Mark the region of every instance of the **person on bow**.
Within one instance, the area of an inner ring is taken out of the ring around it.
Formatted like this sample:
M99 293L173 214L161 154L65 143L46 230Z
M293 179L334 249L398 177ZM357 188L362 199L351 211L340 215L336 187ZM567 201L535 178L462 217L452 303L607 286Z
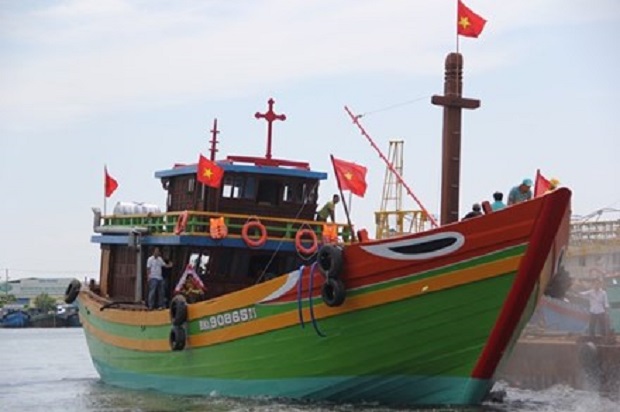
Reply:
M492 204L491 202L491 207L492 211L495 211L500 210L506 207L506 205L503 201L503 193L498 191L496 191L493 195L494 202Z
M532 180L526 177L519 185L515 186L510 190L508 198L508 206L509 206L523 202L532 199L533 196L531 188L533 184Z
M476 203L472 205L472 210L466 214L463 218L463 220L464 220L480 216L482 215L481 206L480 204Z
M559 187L560 183L560 181L556 178L551 178L549 181L549 186L545 193L547 193L551 192L555 190Z

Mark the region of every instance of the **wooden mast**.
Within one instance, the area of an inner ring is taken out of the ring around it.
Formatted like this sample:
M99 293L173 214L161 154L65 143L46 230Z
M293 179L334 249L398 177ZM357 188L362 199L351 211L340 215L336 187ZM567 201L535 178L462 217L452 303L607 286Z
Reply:
M433 95L431 100L432 104L444 107L443 112L442 163L442 187L440 221L442 225L454 222L459 220L460 161L461 147L461 121L462 109L477 109L480 105L480 100L462 97L462 78L463 58L460 53L448 53L445 62L444 96Z

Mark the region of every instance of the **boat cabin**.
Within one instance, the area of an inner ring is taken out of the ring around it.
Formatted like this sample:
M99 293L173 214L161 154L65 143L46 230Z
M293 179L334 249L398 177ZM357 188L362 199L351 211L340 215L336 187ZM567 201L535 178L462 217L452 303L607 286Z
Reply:
M275 276L289 272L308 262L316 248L323 233L325 224L314 220L317 204L317 195L320 181L328 178L326 173L311 170L309 163L272 158L269 150L265 157L229 156L221 160L214 160L215 143L211 151L212 162L224 172L219 187L209 187L197 179L198 164L178 165L155 173L165 192L165 213L151 208L137 214L131 208L119 209L114 215L102 216L96 210L92 241L101 246L100 282L98 286L101 296L115 302L145 302L147 293L146 262L157 246L163 258L172 262L172 267L164 275L168 299L188 265L193 267L206 287L205 299L209 299L247 287ZM345 225L331 225L331 229L346 237Z

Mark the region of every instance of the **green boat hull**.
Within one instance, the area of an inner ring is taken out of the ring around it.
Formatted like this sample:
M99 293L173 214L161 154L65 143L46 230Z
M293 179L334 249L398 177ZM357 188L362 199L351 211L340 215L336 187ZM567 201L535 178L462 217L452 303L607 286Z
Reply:
M220 395L238 397L267 396L342 402L370 400L388 404L478 404L491 387L492 380L471 378L471 374L491 331L514 280L514 272L434 293L323 319L313 322L307 318L303 324L216 345L169 352L151 352L126 349L107 344L86 332L93 361L104 382L121 386L190 395ZM143 339L146 335L156 338L169 331L169 327L141 328L115 324L87 314L87 320L103 330ZM198 320L189 324L189 330L196 329Z

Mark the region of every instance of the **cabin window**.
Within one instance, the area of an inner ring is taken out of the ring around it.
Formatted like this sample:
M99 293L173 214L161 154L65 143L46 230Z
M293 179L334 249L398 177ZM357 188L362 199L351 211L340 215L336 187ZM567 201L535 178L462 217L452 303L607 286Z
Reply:
M300 185L300 192L303 198L302 202L309 204L313 204L316 203L317 197L317 183L304 183Z
M222 197L227 198L231 198L240 199L244 194L244 189L246 186L246 179L242 176L229 176L224 179L224 186L222 192Z
M168 193L167 198L167 202L166 200L167 205L167 209L170 209L172 204L172 194L170 193Z
M316 184L306 183L288 183L283 185L282 197L282 201L300 204L305 203L313 204L316 200Z
M222 191L222 197L226 198L230 198L231 197L233 182L233 178L230 176L225 176Z
M295 197L295 191L292 184L286 184L283 186L282 199L285 202L293 202L296 200Z
M230 197L237 198L241 198L242 196L244 185L244 181L243 177L238 176L233 178L232 196Z
M265 205L277 205L278 203L279 190L281 185L278 181L268 179L260 181L258 190L257 199L257 203Z
M251 176L248 176L245 181L244 198L247 199L254 199L256 195L256 181L255 177Z
M304 194L306 190L306 184L304 183L298 183L296 186L296 191L295 189L294 197L296 202L301 204L305 202Z
M189 193L193 192L195 187L195 180L194 178L190 178L188 179L188 183L187 192Z

